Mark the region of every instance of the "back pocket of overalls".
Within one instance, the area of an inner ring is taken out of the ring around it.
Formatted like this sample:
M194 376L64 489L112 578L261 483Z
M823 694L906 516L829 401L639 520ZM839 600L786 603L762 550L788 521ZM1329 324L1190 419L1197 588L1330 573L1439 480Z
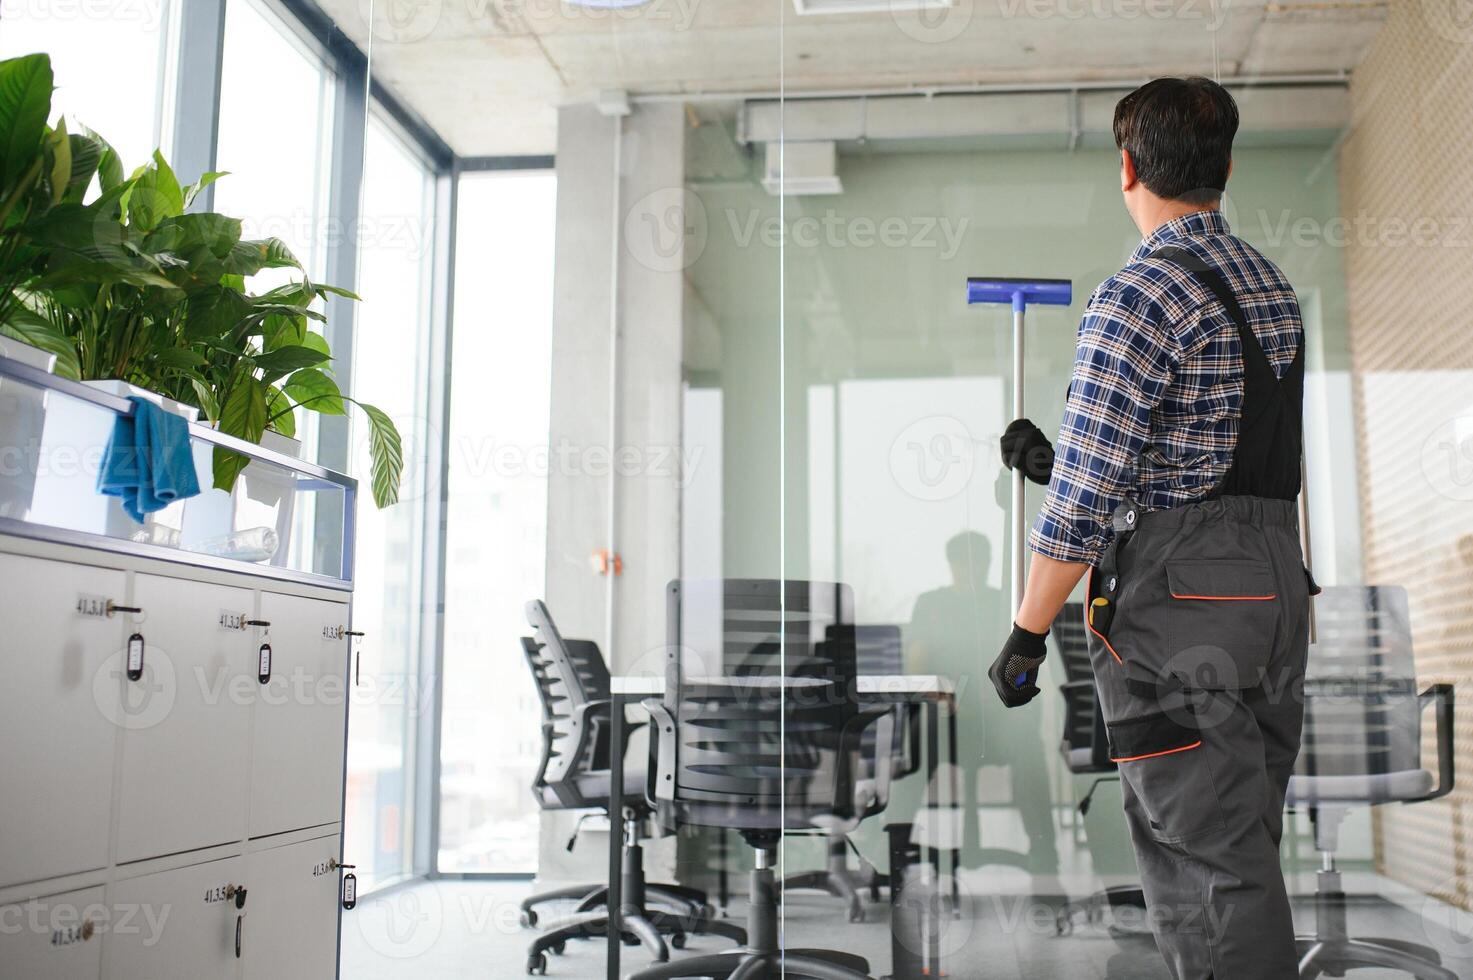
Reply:
M1261 683L1273 651L1280 612L1278 590L1272 567L1265 561L1239 559L1225 560L1200 559L1167 561L1165 567L1170 596L1166 609L1169 658L1162 673L1174 676L1186 687L1207 690L1243 689Z

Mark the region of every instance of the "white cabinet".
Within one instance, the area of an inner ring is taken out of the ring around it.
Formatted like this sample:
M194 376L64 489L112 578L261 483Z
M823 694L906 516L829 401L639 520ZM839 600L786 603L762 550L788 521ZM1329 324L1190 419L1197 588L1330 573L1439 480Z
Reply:
M326 837L247 854L244 879L248 887L244 926L243 980L327 980L334 975L338 948L338 913L340 877L336 862L339 851L339 836Z
M118 700L122 682L119 657L125 638L123 615L106 616L106 600L126 605L124 572L0 553L0 678L0 741L5 759L0 782L0 886L39 880L106 866Z
M348 620L348 604L267 592L261 594L259 619L269 623L270 681L256 690L253 735L249 834L252 838L337 822L341 818L349 641L344 634Z
M0 907L0 980L95 980L99 977L102 937L110 922L102 885L92 888L46 897Z
M241 618L254 618L254 595L250 590L140 573L135 579L133 604L143 609L137 628L145 639L144 677L125 683L129 696L147 700L147 707L135 712L123 735L116 860L120 864L242 839L246 823L247 776L250 771L250 717L255 685L254 651L259 642L256 628L239 626Z
M237 908L236 892L243 884L244 858L235 857L118 881L111 886L110 907L134 911L134 920L128 929L110 928L104 937L102 963L104 980L223 980L239 977L241 959L237 952L237 935L244 939L244 909Z

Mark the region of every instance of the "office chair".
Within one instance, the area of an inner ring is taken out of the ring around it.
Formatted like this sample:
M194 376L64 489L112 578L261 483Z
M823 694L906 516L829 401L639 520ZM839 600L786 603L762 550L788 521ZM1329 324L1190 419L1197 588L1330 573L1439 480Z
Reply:
M610 782L609 735L610 683L608 670L595 642L562 638L544 603L534 600L525 607L536 636L522 638L522 646L543 707L543 752L532 789L543 809L608 809ZM642 943L657 962L669 958L662 934L668 934L674 947L683 947L688 932L721 934L742 944L746 933L733 923L713 920L703 892L677 885L645 882L642 862L641 829L651 810L635 797L625 801L624 813L609 818L622 832L622 930L628 939ZM555 889L530 896L521 903L523 925L537 925L536 905L558 899L581 899L573 915L539 934L528 949L528 973L546 972L545 951L562 952L567 939L589 937L607 929L608 911L594 911L606 903L607 885L586 884ZM643 785L644 768L624 759L627 785ZM674 907L674 913L647 908L650 899Z
M1083 603L1067 603L1057 616L1050 631L1067 679L1059 687L1065 703L1063 732L1059 753L1072 774L1096 777L1076 808L1081 819L1087 814L1095 791L1103 782L1118 782L1117 765L1109 759L1107 734L1096 690L1088 650ZM1090 925L1098 925L1110 910L1112 930L1127 933L1138 932L1118 925L1123 919L1144 923L1146 904L1142 887L1133 884L1107 887L1085 899L1066 902L1056 915L1056 933L1062 935L1072 930L1075 917L1081 914ZM1123 910L1129 910L1125 916L1118 915Z
M871 900L879 900L879 888L889 886L889 876L879 871L854 848L847 833L836 833L829 839L825 869L788 874L782 881L783 890L816 889L845 900L850 922L863 922L865 911L860 889L868 889ZM854 627L857 673L871 677L904 674L901 627L893 625L863 625ZM920 710L919 705L907 704L894 707L895 738L890 777L892 781L912 774L919 768ZM861 777L867 776L867 761L875 757L878 733L872 725L864 731L861 740ZM853 849L860 865L857 873L848 867L848 852Z
M1350 807L1423 802L1446 796L1454 786L1454 704L1451 684L1435 684L1417 693L1406 592L1398 586L1327 586L1315 600L1317 639L1310 651L1305 686L1305 721L1300 755L1289 785L1286 806L1309 811L1322 864L1315 893L1316 933L1297 938L1301 977L1343 976L1347 970L1377 966L1407 972L1421 980L1453 980L1457 975L1441 966L1440 955L1428 946L1395 939L1349 937L1346 920L1346 899L1335 860L1340 825ZM1422 713L1433 707L1438 762L1436 776L1423 767L1421 755Z
M851 592L845 585L788 581L730 580L711 583L672 582L667 593L668 634L667 677L664 699L647 701L652 730L648 792L665 827L681 824L736 829L757 854L750 878L747 948L652 966L634 974L632 980L701 976L745 980L782 974L829 980L865 980L869 967L861 956L832 950L778 948L778 887L773 874L773 856L785 832L821 830L831 835L851 830L888 795L894 706L860 706L856 696ZM863 731L872 723L878 731L874 781L855 778Z

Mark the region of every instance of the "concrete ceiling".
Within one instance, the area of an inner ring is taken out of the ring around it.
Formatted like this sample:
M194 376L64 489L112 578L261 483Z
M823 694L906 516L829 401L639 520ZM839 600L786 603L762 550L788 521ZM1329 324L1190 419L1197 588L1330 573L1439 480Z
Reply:
M621 89L637 94L775 93L782 84L790 98L808 92L1006 83L1015 84L1129 80L1173 72L1268 77L1352 70L1385 17L1385 0L955 0L945 8L799 16L789 0L654 0L624 11L596 10L555 0L317 0L355 42L371 52L374 76L418 112L461 156L543 154L554 151L558 105L591 100L600 90Z

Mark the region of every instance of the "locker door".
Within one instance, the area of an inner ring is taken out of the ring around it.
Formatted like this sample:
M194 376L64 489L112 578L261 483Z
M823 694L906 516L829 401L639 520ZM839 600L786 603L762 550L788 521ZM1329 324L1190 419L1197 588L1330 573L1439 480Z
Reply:
M335 835L246 855L245 881L248 889L244 930L243 980L330 980L335 974L338 946L339 875L334 860L339 854L339 837Z
M98 980L100 967L102 936L108 925L103 886L42 898L21 904L0 907L0 980Z
M99 868L106 864L115 740L121 716L116 711L121 682L119 658L126 635L124 614L105 615L107 599L125 605L126 576L119 571L13 555L0 555L0 717L0 741L5 757L0 796L0 886Z
M271 668L269 684L256 688L251 777L250 836L255 837L337 822L341 819L344 744L348 690L347 675L348 639L340 634L348 614L347 604L262 592L259 618L270 623Z
M248 590L142 574L136 576L134 604L143 608L144 622L139 628L146 638L146 674L141 681L127 683L127 691L146 684L158 705L144 720L125 731L119 798L117 861L121 863L238 840L244 836L251 700L255 684L253 652L257 630L238 627L242 618L253 618L253 593Z
M235 890L243 885L244 858L235 857L115 882L111 887L110 907L120 912L103 939L103 980L228 980L239 976L240 962L236 945L238 923L244 948L244 910L236 908ZM125 927L120 916L124 911L132 917Z

